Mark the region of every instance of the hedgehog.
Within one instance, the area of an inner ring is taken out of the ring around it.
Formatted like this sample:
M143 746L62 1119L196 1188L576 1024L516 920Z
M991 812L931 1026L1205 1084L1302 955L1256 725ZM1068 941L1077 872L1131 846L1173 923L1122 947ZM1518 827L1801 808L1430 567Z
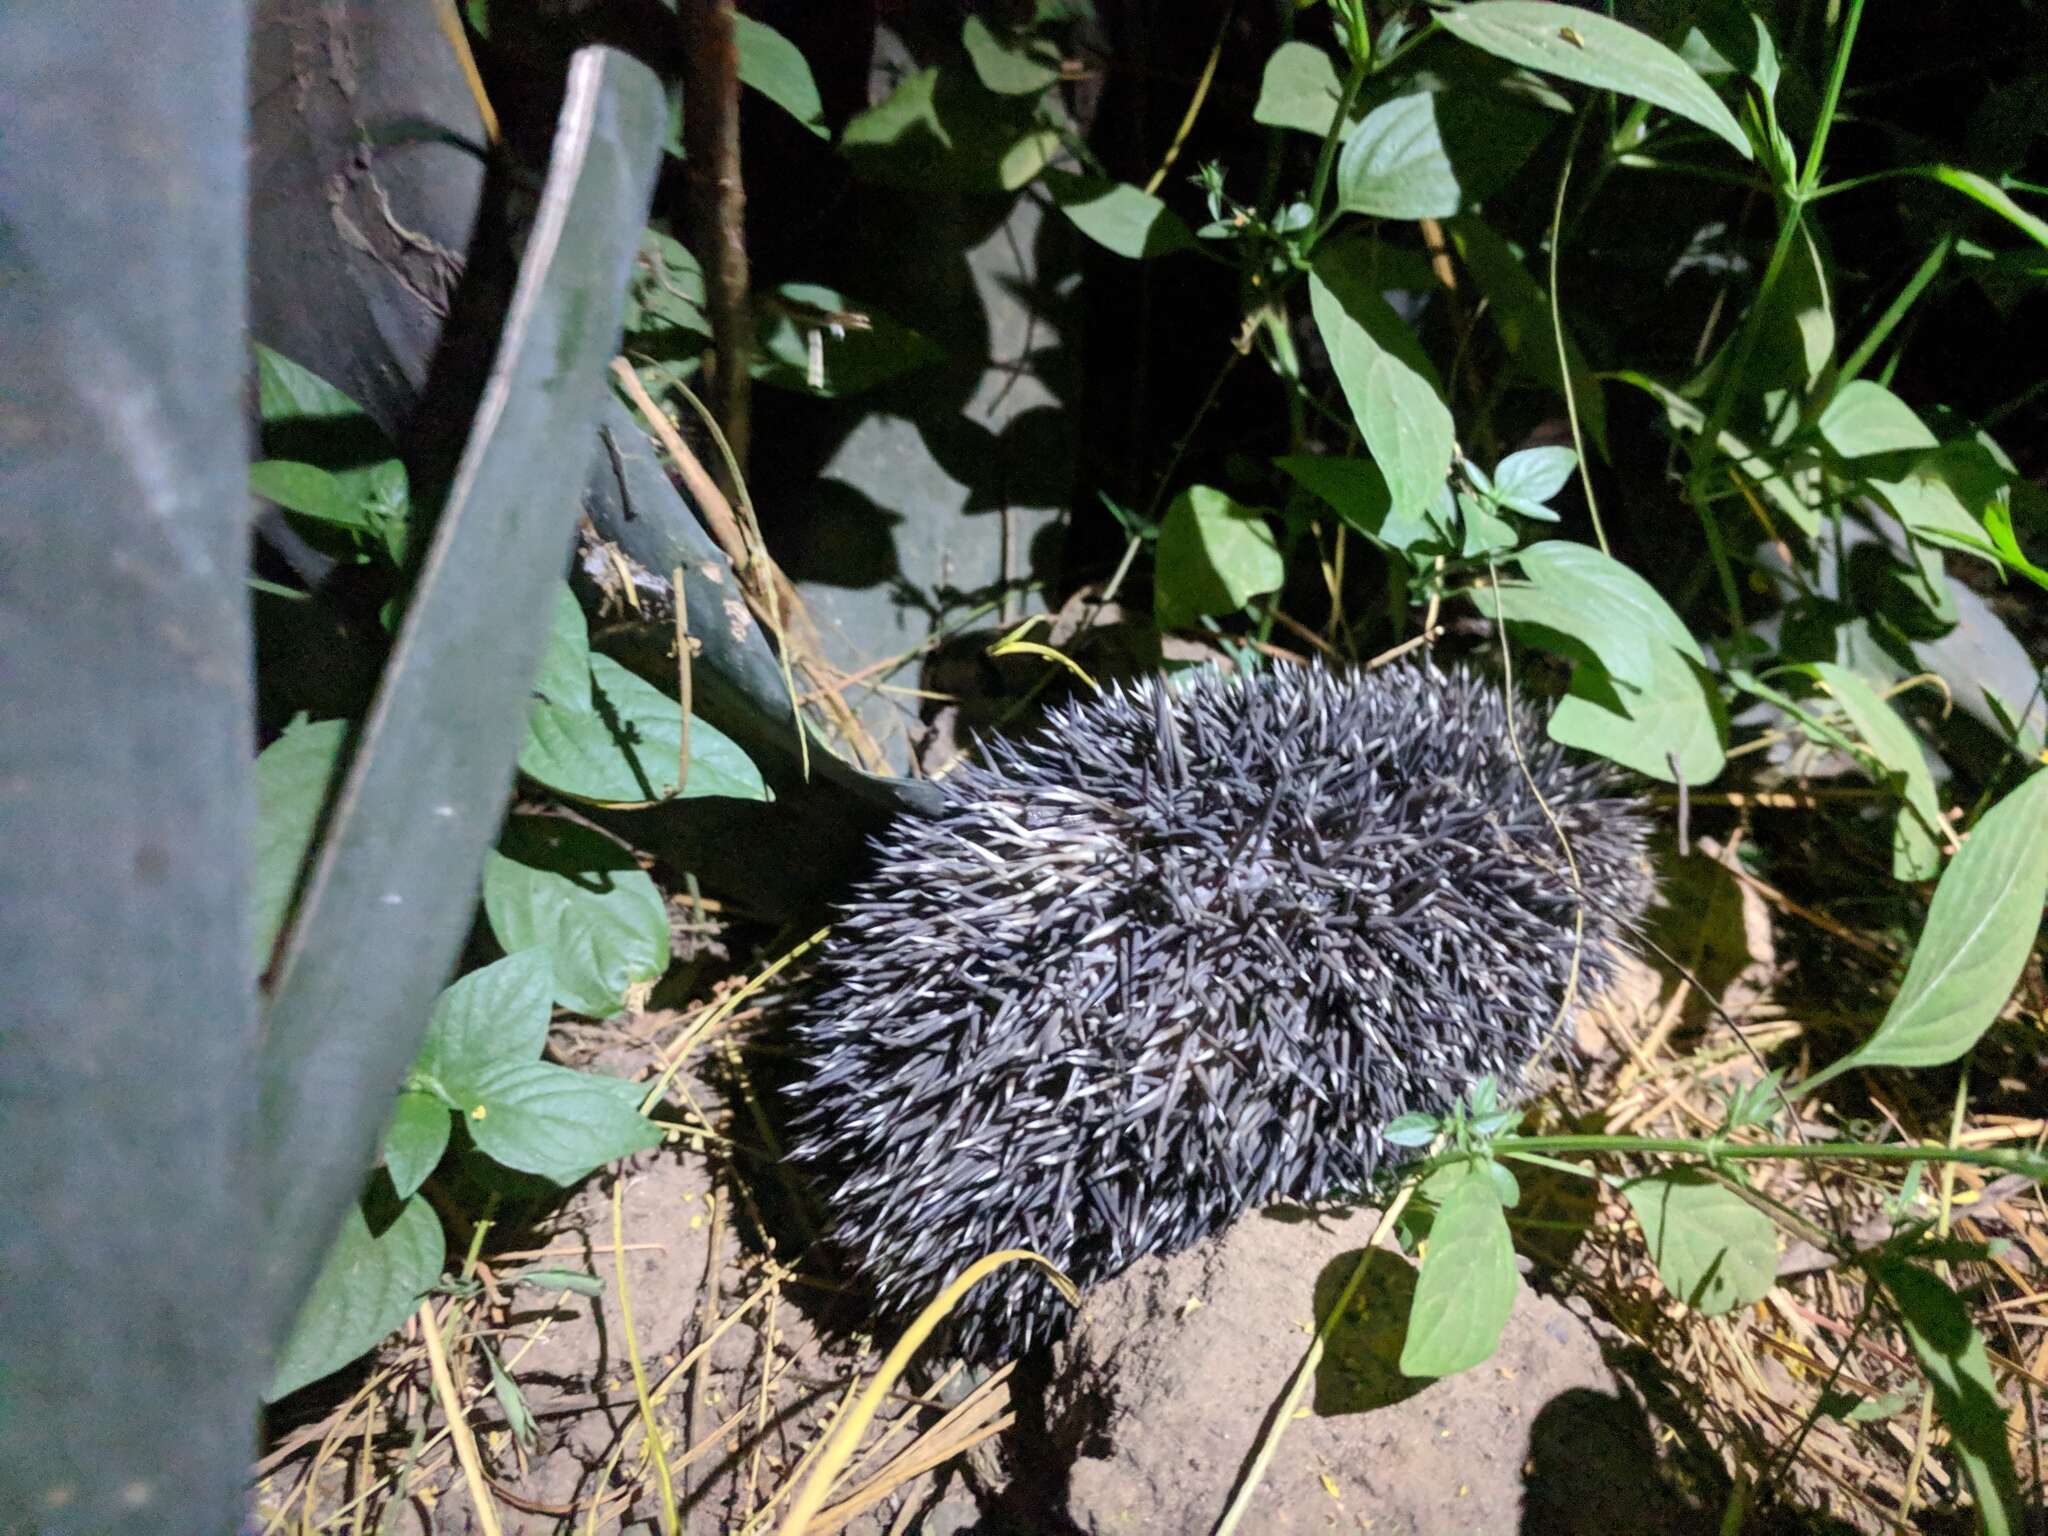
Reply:
M819 1182L834 1241L851 1255L884 1320L914 1313L965 1266L995 1249L1030 1248L1086 1288L1148 1255L1181 1251L1254 1207L1363 1189L1391 1156L1382 1129L1403 1111L1443 1112L1484 1074L1513 1087L1542 1056L1575 973L1579 998L1607 988L1652 893L1646 809L1606 763L1573 757L1523 724L1511 745L1508 694L1476 673L1423 661L1372 671L1288 666L1240 679L1211 670L1145 681L1054 710L1036 734L985 743L982 760L944 777L938 814L898 820L875 840L872 871L850 890L794 1021L793 1156ZM952 1348L971 1362L1012 1358L1061 1335L1069 1308L1041 1274L1012 1264L981 1283L953 1316Z

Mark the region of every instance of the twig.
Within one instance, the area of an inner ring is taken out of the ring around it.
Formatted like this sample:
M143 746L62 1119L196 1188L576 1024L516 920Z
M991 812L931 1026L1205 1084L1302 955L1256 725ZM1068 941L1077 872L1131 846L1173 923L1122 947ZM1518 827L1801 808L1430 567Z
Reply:
M684 597L684 572L681 564L672 567L672 582L676 600L674 604L674 620L679 690L680 716L678 779L676 793L679 798L684 792L688 777L690 757L690 730L693 696L690 641L688 629L687 603Z
M744 230L745 195L740 166L738 52L735 38L733 0L695 0L681 7L685 33L684 88L689 107L683 118L692 221L707 279L707 304L717 359L712 379L714 407L743 474L749 451L750 368L754 342Z
M1181 122L1160 163L1145 185L1144 190L1147 194L1155 193L1176 160L1208 95L1235 8L1234 0L1226 0L1215 39Z
M424 1301L417 1314L427 1350L432 1377L478 1521L486 1536L503 1536L461 1398L455 1385L431 1301Z

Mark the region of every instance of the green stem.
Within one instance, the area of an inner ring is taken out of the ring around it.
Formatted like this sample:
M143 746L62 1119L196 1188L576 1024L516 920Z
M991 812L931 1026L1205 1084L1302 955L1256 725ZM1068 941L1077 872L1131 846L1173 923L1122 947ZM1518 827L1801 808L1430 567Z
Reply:
M1863 341L1842 364L1836 383L1836 389L1855 379L1889 337L1945 263L1955 246L1954 232L1947 232L1940 238Z
M1859 1161L1889 1163L1950 1162L1990 1168L2038 1179L2048 1176L2048 1159L2011 1149L1951 1147L1945 1144L1777 1143L1730 1143L1696 1139L1574 1134L1498 1137L1491 1144L1496 1155L1513 1152L1644 1153L1699 1157L1716 1161L1750 1161L1776 1159L1791 1161Z
M1864 0L1850 0L1843 22L1829 78L1821 104L1800 185L1801 199L1809 198L1818 185L1825 147L1839 103L1848 62L1860 21Z
M1348 75L1334 116L1319 153L1308 202L1316 217L1318 234L1322 232L1322 206L1345 126L1368 72L1367 62L1361 59L1353 63Z

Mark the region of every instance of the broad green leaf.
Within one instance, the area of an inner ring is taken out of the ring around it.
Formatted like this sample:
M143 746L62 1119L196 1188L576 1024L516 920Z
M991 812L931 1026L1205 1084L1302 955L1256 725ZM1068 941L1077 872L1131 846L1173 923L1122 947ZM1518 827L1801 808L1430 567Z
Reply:
M704 274L694 255L677 239L650 227L643 237L623 319L623 329L636 337L636 347L653 348L661 346L665 332L678 332L694 338L708 338L711 334Z
M541 1054L550 1024L552 987L550 954L542 947L526 948L457 979L438 998L420 1051L408 1077L424 1091L436 1092L455 1107L465 1095L462 1087L487 1068L504 1060L527 1061Z
M1330 55L1318 45L1298 40L1283 43L1270 56L1263 70L1259 97L1253 109L1253 120L1264 126L1288 128L1321 137L1328 133L1342 98L1342 86Z
M1883 386L1869 380L1855 379L1843 387L1820 415L1817 427L1822 438L1845 459L1938 447L1938 438L1903 401Z
M289 908L330 789L349 725L343 721L310 722L300 717L257 758L255 773L258 804L251 874L253 969L259 972L267 965Z
M1905 882L1933 878L1941 869L1941 846L1937 836L1941 811L1933 777L1917 737L1896 710L1861 676L1838 664L1823 662L1813 664L1811 670L1841 705L1869 757L1876 759L1879 780L1896 777L1906 804L1897 813L1894 841L1894 877Z
M1881 1066L1921 1067L1947 1063L1965 1054L1992 1023L2009 998L2037 936L2048 891L2048 772L2036 771L1978 821L1942 875L1905 978L1883 1022L1865 1043L1805 1081L1803 1093L1851 1068Z
M567 709L542 701L534 705L528 737L519 757L520 771L562 793L598 804L647 804L676 794L681 750L681 713L679 703L601 653L590 656L594 706L588 710ZM690 767L684 797L717 796L762 800L770 797L759 772L736 743L705 721L693 718L690 727Z
M1407 518L1428 513L1445 481L1455 444L1455 430L1429 362L1418 341L1371 284L1369 253L1356 241L1327 244L1318 254L1310 280L1312 313L1348 403L1372 457L1386 479L1394 515Z
M1337 164L1336 183L1339 208L1392 219L1450 218L1461 211L1466 198L1444 144L1437 114L1442 100L1436 92L1420 91L1396 97L1374 108L1347 138Z
M1674 1297L1705 1316L1719 1315L1760 1300L1775 1282L1778 1254L1775 1227L1769 1218L1734 1192L1696 1169L1680 1168L1632 1180L1621 1189L1642 1226L1649 1250L1665 1288Z
M1919 538L1998 563L1992 539L1957 489L1957 479L1967 480L1972 468L1967 459L1974 445L1958 443L1923 452L1902 467L1880 469L1867 462L1863 467L1867 484L1909 530Z
M1447 218L1489 198L1512 180L1557 119L1504 92L1481 72L1499 67L1468 54L1458 60L1468 66L1446 78L1436 73L1400 86L1401 93L1376 103L1347 137L1335 171L1339 207L1389 219Z
M1444 535L1427 516L1413 512L1395 517L1386 481L1379 468L1367 459L1309 455L1288 455L1274 462L1300 486L1332 506L1349 526L1381 546L1410 553L1425 545L1442 545Z
M1469 1165L1441 1198L1417 1282L1399 1367L1409 1377L1444 1378L1481 1364L1494 1353L1521 1287L1499 1189L1484 1163Z
M1606 423L1601 380L1590 370L1568 326L1564 339L1566 372L1561 372L1557 342L1547 290L1525 267L1522 254L1481 219L1461 218L1450 229L1459 254L1486 299L1486 313L1503 344L1521 370L1563 396L1567 375L1585 433L1599 454L1606 455Z
M410 1198L387 1225L374 1233L359 1201L349 1204L340 1230L278 1356L265 1401L273 1402L357 1359L401 1325L439 1278L447 1252L440 1223L425 1199Z
M450 1106L429 1093L408 1090L400 1094L384 1143L384 1164L398 1197L404 1200L414 1194L440 1161L450 1137Z
M1048 171L1043 178L1056 205L1083 235L1116 254L1133 259L1144 259L1193 247L1195 240L1183 221L1156 197L1132 185L1066 173Z
M1578 460L1574 451L1560 446L1517 451L1503 458L1492 472L1493 489L1504 505L1514 506L1518 501L1543 505L1559 494L1571 479ZM1585 547L1567 544L1567 548L1581 549Z
M1036 98L992 92L964 65L922 69L905 77L886 99L850 120L841 136L840 149L862 178L921 192L937 187L976 192L1013 191L1036 178L1060 144L1059 133L1039 120Z
M1984 1340L1973 1325L1966 1304L1935 1275L1918 1266L1895 1260L1877 1271L1899 1309L1906 1336L1930 1384L1936 1409L1950 1433L1952 1449L1961 1461L1977 1505L1978 1517L1987 1536L2007 1536L2025 1528L2025 1513L2007 1436L2007 1417L1992 1373Z
M260 417L265 426L298 422L339 420L367 424L367 415L357 403L339 389L301 365L259 342L253 344L258 370L258 403Z
M556 587L553 623L534 684L534 692L548 702L573 711L591 708L592 691L587 619L572 590L565 581Z
M1660 673L1656 652L1674 650L1703 665L1705 657L1681 619L1645 579L1591 545L1551 539L1527 547L1517 556L1528 585L1505 585L1473 593L1480 610L1499 620L1536 626L1569 643L1550 647L1571 654L1587 653L1599 661L1609 675L1639 690L1650 689Z
M508 952L540 947L551 959L554 1002L593 1018L606 1018L622 1010L632 987L656 979L666 970L671 952L666 905L653 883L628 852L598 832L557 817L515 816L508 819L497 849L486 861L482 894L494 936Z
M1548 734L1562 745L1590 751L1661 782L1675 782L1670 761L1675 756L1679 774L1688 785L1699 786L1716 779L1724 766L1728 724L1719 694L1697 663L1666 645L1653 645L1651 680L1638 692L1624 693L1599 666L1580 665L1574 671L1568 695L1558 703L1549 721Z
M1427 1147L1436 1137L1440 1129L1440 1121L1435 1117L1417 1111L1398 1116L1386 1125L1381 1138L1389 1145L1407 1148Z
M1922 168L1917 172L1968 197L2001 216L2041 246L2048 247L2048 221L2021 207L2004 189L1980 174L1950 166L1939 165Z
M760 92L819 137L829 137L823 120L821 100L809 66L799 49L778 31L736 10L731 16L738 57L738 77L742 83Z
M789 283L756 300L761 332L751 374L763 382L831 399L862 392L903 374L942 360L945 352L925 336L825 286L809 283Z
M998 39L980 16L970 15L962 25L961 40L980 80L990 91L1005 95L1037 96L1059 80L1060 72L1057 64L1037 56L1026 46L1014 46Z
M284 509L343 527L368 532L372 527L368 510L335 475L314 465L290 460L274 459L251 463L249 475L250 490Z
M1694 69L1669 49L1639 30L1580 7L1537 0L1479 0L1433 11L1432 17L1452 35L1508 62L1640 99L1680 115L1717 135L1746 159L1753 158L1751 147L1735 117Z
M332 523L380 534L396 559L402 557L408 501L407 476L393 446L362 408L331 384L261 343L255 345L263 458L251 467L251 489L294 511Z
M1237 612L1252 597L1277 590L1284 579L1284 562L1263 510L1243 506L1218 489L1197 485L1182 491L1168 509L1156 546L1155 605L1157 622L1163 630L1179 628L1201 615Z
M467 1083L462 1107L468 1132L479 1149L505 1167L546 1177L565 1187L574 1184L604 1163L660 1143L662 1131L644 1117L606 1080L546 1062L505 1062L497 1063Z

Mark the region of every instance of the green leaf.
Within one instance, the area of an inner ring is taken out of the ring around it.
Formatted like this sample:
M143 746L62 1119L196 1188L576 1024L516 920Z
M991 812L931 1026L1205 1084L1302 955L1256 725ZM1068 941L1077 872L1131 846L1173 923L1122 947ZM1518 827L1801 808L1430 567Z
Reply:
M489 1367L493 1392L514 1439L523 1450L531 1451L537 1442L537 1425L519 1388L498 1360L495 1350L485 1346L482 1352Z
M1342 99L1342 87L1334 64L1324 48L1298 40L1282 43L1269 58L1263 70L1260 93L1253 111L1253 121L1265 126L1294 129L1320 138L1328 133Z
M1436 1117L1418 1112L1411 1112L1397 1117L1388 1123L1382 1132L1382 1139L1389 1145L1407 1148L1427 1147L1439 1133L1440 1123Z
M515 816L508 819L497 849L485 862L484 903L494 935L508 952L540 947L551 959L554 1002L592 1018L607 1018L623 1009L630 989L660 977L671 958L667 908L653 882L627 851L598 832L557 817Z
M379 1230L373 1231L360 1202L350 1203L340 1230L278 1356L265 1401L273 1402L355 1360L404 1323L440 1276L446 1253L442 1229L430 1205L415 1195Z
M1433 18L1448 32L1475 47L1511 63L1641 99L1704 127L1749 159L1753 151L1737 120L1701 77L1676 54L1639 30L1580 7L1539 0L1477 0L1433 11Z
M1698 663L1666 645L1651 648L1651 678L1641 691L1624 694L1601 666L1581 665L1574 670L1568 696L1557 703L1547 733L1560 744L1590 751L1661 782L1675 782L1669 759L1675 755L1679 773L1688 785L1701 786L1717 778L1725 762L1727 721L1719 694Z
M1657 652L1674 650L1703 665L1705 657L1680 618L1644 578L1591 545L1550 539L1527 547L1516 557L1529 583L1525 586L1505 585L1474 591L1475 602L1488 616L1545 630L1552 641L1546 648L1596 658L1610 676L1639 690L1651 689L1661 675ZM1516 466L1510 483L1521 482L1523 468Z
M1396 97L1374 108L1347 138L1337 164L1336 181L1338 208L1393 219L1450 218L1461 211L1466 199L1444 143L1437 115L1441 98L1434 92L1420 91Z
M1530 449L1511 453L1500 461L1493 472L1493 491L1505 506L1520 502L1543 504L1558 494L1571 480L1577 461L1575 451L1561 446ZM1586 546L1566 545L1565 548L1582 549Z
M840 149L863 179L923 192L936 188L979 192L1014 191L1035 179L1060 144L1059 133L1039 120L1036 99L991 92L968 67L932 67L905 76L886 99L850 120L841 136Z
M1349 526L1383 547L1412 553L1425 545L1442 545L1443 534L1427 515L1412 513L1399 517L1393 516L1391 496L1380 469L1367 459L1291 454L1275 460L1276 464L1305 490L1331 505Z
M393 1120L386 1132L384 1147L384 1164L398 1197L404 1200L414 1194L440 1161L450 1137L450 1107L428 1092L406 1091L399 1094Z
M944 359L944 351L920 333L825 286L811 283L788 283L757 302L761 329L751 374L763 382L824 398L838 398L867 391L889 380Z
M258 343L255 347L264 460L250 466L251 489L293 511L342 526L380 533L397 557L403 554L403 529L408 507L407 474L391 443L361 407L335 387L288 358Z
M1954 1061L1972 1048L2004 1006L2017 982L2040 927L2044 899L2048 899L2048 772L2036 771L1978 821L1942 875L1905 978L1883 1022L1868 1041L1803 1083L1803 1093L1851 1068L1881 1066L1924 1067Z
M1632 1180L1621 1189L1641 1224L1652 1259L1669 1294L1705 1316L1719 1315L1760 1300L1775 1282L1778 1258L1775 1227L1768 1217L1733 1191L1697 1169L1680 1168Z
M1906 804L1898 811L1894 839L1894 877L1905 882L1933 878L1941 869L1941 846L1936 832L1941 824L1941 811L1933 777L1920 743L1903 718L1865 679L1842 665L1822 662L1809 667L1842 707L1869 757L1876 760L1878 781L1896 780Z
M1723 430L1717 436L1715 445L1740 474L1754 484L1761 495L1793 522L1808 538L1816 537L1822 525L1818 494L1809 494L1807 477L1796 476L1753 449L1733 433ZM1703 433L1707 424L1704 412L1694 403L1658 381L1634 370L1616 370L1611 376L1654 396L1664 408L1667 420L1675 431L1695 435Z
M1938 438L1903 401L1883 386L1869 380L1856 379L1841 388L1822 413L1817 424L1821 437L1845 459L1938 447Z
M820 138L830 137L823 119L821 100L809 66L799 49L778 31L736 10L732 15L733 33L738 56L738 77L742 83L760 92Z
M1310 280L1312 312L1349 405L1371 455L1386 479L1394 514L1406 518L1427 514L1444 483L1455 445L1455 427L1441 397L1431 365L1415 337L1371 284L1369 253L1353 240L1326 245L1318 254Z
M638 1113L608 1081L550 1063L505 1061L492 1066L465 1084L462 1109L470 1136L480 1150L505 1167L546 1177L566 1188L606 1162L660 1143L662 1131Z
M588 710L592 705L591 660L586 616L569 585L565 581L557 585L554 600L554 619L534 684L534 692L550 703L572 710Z
M962 25L961 40L982 84L993 92L1004 95L1038 96L1060 79L1060 71L1056 64L1035 56L1025 48L1010 45L997 38L980 16L970 15Z
M527 948L461 977L437 998L422 1047L411 1068L411 1080L441 1095L451 1107L460 1107L465 1085L486 1069L504 1060L527 1061L541 1054L550 1024L552 987L550 956L544 948Z
M1183 221L1158 198L1128 184L1049 170L1043 178L1056 205L1084 236L1116 254L1133 259L1145 259L1194 247L1194 238Z
M579 1271L552 1267L542 1267L520 1272L504 1277L511 1284L528 1286L549 1291L566 1290L582 1296L594 1297L602 1295L606 1284L600 1277Z
M590 656L594 706L588 710L565 709L542 700L534 705L527 741L519 756L520 771L564 794L603 805L648 804L676 794L681 748L681 712L678 702L602 654ZM690 769L683 797L714 796L762 800L770 798L759 771L732 740L700 718L690 725Z
M636 336L638 345L646 350L664 345L666 332L677 332L693 338L709 338L711 331L704 274L694 255L679 240L651 227L644 233L623 320L623 328Z
M308 722L301 716L256 759L255 776L258 805L251 875L253 969L260 972L267 964L289 909L329 792L349 726L345 721Z
M1499 1190L1486 1162L1470 1164L1443 1195L1431 1229L1411 1309L1398 1369L1408 1377L1438 1378L1453 1375L1482 1363L1494 1353L1521 1287Z
M1983 1339L1973 1325L1964 1302L1935 1275L1917 1266L1897 1261L1882 1265L1877 1272L1899 1309L1906 1336L1930 1384L1936 1410L1950 1432L1952 1446L1971 1486L1983 1530L1990 1536L2005 1536L2025 1528L2025 1514L2007 1437L2005 1408L2000 1400Z
M1484 200L1509 183L1556 121L1551 114L1529 108L1468 67L1447 80L1436 74L1401 85L1402 93L1377 103L1349 133L1335 169L1339 208L1395 219L1448 218ZM1499 67L1466 54L1460 61L1491 70Z
M1980 174L1945 165L1920 168L1918 173L1963 194L1999 215L2041 246L2048 247L2048 222L2017 204L2004 189Z
M249 489L285 509L344 527L366 532L372 531L368 511L336 476L314 465L288 460L265 460L250 464Z
M1157 622L1162 629L1177 629L1201 615L1237 612L1251 597L1277 590L1284 579L1284 562L1263 510L1242 506L1220 490L1198 484L1183 491L1173 501L1163 522L1156 549L1155 602Z

